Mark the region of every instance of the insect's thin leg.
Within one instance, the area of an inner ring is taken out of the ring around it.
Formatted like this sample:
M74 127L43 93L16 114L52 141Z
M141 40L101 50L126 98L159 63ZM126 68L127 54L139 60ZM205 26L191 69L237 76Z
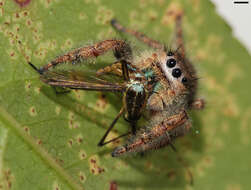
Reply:
M176 20L176 44L179 52L183 59L185 59L185 49L183 36L182 23L182 17L183 17L182 13L179 13L176 17L175 22Z
M128 45L125 41L121 40L118 40L113 39L109 40L105 40L92 45L75 49L61 56L60 56L53 60L51 62L39 69L38 73L43 73L43 72L48 70L49 68L54 67L62 63L69 62L75 62L73 63L80 61L81 59L85 59L97 57L101 55L102 55L110 50L112 50L118 52L122 52L123 54L123 51L120 51L120 49L125 50Z
M115 125L117 121L123 113L125 110L123 106L120 111L113 121L110 126L107 130L103 137L101 139L99 143L98 142L98 146L102 146L108 143L106 142L104 142L109 133Z
M103 146L113 142L121 138L130 134L132 133L130 132L123 134L117 137L105 142L101 145L98 146Z
M155 49L164 49L164 45L159 42L148 37L144 34L140 32L136 31L132 29L127 28L121 25L116 19L112 19L111 22L111 24L117 31L126 33L134 36L140 41L141 41L151 47Z
M28 62L28 63L34 70L40 74L41 74L43 73L39 70L41 69L39 69L34 65L30 62Z

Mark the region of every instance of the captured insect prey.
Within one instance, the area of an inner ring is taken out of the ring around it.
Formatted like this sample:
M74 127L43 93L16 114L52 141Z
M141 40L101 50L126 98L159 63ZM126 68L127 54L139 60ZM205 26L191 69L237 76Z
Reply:
M132 49L127 41L116 39L109 39L86 46L71 50L63 55L59 56L44 66L40 68L35 67L32 63L28 64L39 73L41 81L53 87L72 89L113 92L122 94L122 105L119 112L98 144L98 146L102 146L118 139L124 136L129 136L126 143L118 147L112 152L112 156L115 157L132 153L142 153L151 150L157 149L169 145L173 147L172 142L178 137L185 135L191 129L191 123L187 111L191 109L202 109L205 102L201 99L196 99L197 78L195 70L186 56L181 25L182 19L182 13L176 15L176 42L177 50L172 50L168 49L162 44L137 31L124 27L115 19L111 20L111 25L116 31L130 35L149 46L150 49L135 58ZM115 60L108 65L91 72L86 70L77 70L71 69L78 65L85 64L86 60L98 58L110 51L112 52ZM131 127L128 133L119 136L106 142L106 138L122 115ZM72 68L61 70L55 68L64 63L70 63ZM145 120L142 126L137 126L140 119L144 116Z

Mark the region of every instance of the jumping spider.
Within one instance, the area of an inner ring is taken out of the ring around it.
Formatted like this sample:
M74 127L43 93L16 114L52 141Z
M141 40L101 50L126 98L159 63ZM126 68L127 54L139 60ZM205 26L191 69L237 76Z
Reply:
M36 68L33 64L29 63L40 75L42 81L52 86L74 89L102 91L121 92L123 95L123 104L118 114L98 144L100 146L104 145L126 135L122 135L114 139L104 142L107 136L121 115L124 115L125 120L129 122L132 128L131 134L127 143L117 148L112 152L112 156L116 157L133 152L143 152L154 149L160 148L164 146L171 145L174 139L187 133L191 127L191 122L188 117L187 110L192 109L201 109L204 105L204 101L200 99L195 99L197 84L197 79L195 70L186 56L181 27L182 12L176 16L176 44L178 48L176 51L168 50L165 46L158 42L137 31L123 27L116 19L111 20L111 24L115 30L135 36L139 40L151 47L154 51L150 53L147 57L143 56L136 60L132 55L132 51L130 45L124 40L111 39L102 41L92 45L75 49L63 55L58 57L40 69ZM110 50L112 50L116 61L110 65L98 70L92 80L85 77L85 72L77 72L72 70L60 71L51 69L58 65L66 62L73 63L103 55ZM145 125L136 131L136 125L141 116L146 111L149 116ZM112 82L102 77L107 75L112 75L120 78L122 81Z

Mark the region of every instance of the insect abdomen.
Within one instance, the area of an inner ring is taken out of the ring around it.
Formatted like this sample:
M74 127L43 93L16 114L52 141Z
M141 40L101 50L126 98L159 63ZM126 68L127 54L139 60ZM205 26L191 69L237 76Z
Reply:
M126 112L125 119L131 122L136 121L140 118L142 110L144 109L145 104L147 96L143 85L139 83L132 83L127 89L124 98L124 100L126 108Z

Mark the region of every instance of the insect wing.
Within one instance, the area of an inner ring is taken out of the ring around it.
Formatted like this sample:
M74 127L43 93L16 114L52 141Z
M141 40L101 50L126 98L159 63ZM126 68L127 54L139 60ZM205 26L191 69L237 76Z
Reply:
M118 82L114 82L115 79L110 76L95 76L95 74L81 71L67 70L69 71L48 71L42 74L41 76L41 80L46 83L52 86L64 87L74 89L90 90L97 91L116 91L121 92L125 89L126 85L123 81L119 80L116 81Z

